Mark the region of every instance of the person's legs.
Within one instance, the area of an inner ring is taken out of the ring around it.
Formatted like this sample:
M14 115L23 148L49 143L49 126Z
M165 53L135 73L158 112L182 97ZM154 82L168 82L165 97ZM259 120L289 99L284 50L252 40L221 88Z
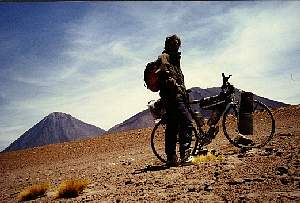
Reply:
M171 161L174 157L174 153L176 156L176 151L177 135L179 132L180 151L180 155L181 161L185 161L189 158L190 154L190 148L193 130L192 117L186 104L184 98L177 98L169 101L166 105L166 111L168 119L167 120L167 124L165 136L165 151L167 156Z
M171 107L173 106L168 106L166 110L167 112L167 122L165 136L165 152L167 156L167 163L172 164L177 161L176 150L177 136L179 129L179 125L178 120L176 116L174 108Z
M181 161L185 161L189 158L190 154L190 147L192 138L193 126L192 121L192 117L189 111L185 101L181 98L178 98L176 102L176 107L180 124L179 134L180 148L180 155Z

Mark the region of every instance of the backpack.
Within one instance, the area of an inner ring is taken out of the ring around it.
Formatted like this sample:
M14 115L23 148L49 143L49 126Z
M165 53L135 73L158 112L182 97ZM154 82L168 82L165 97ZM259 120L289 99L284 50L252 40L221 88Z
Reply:
M151 62L147 64L145 69L144 72L144 81L147 88L148 89L149 89L153 92L158 92L160 89L158 74L159 69L157 64L155 62Z

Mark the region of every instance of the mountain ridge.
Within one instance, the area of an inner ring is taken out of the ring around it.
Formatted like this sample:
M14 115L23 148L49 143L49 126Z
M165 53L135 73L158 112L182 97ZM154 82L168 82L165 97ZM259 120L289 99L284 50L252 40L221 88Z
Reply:
M135 114L135 115L112 127L107 131L90 124L81 121L73 117L69 114L60 112L54 112L45 117L31 128L28 130L6 148L3 152L16 150L46 145L81 139L101 135L105 133L117 132L143 128L153 127L155 125L155 121L148 108L146 109ZM219 87L215 87L203 89L199 87L194 87L189 90L191 90L190 97L193 99L200 99L218 94L221 90ZM271 108L274 108L289 105L282 102L274 101L254 94L254 99L257 99L261 101ZM210 116L210 111L205 111L199 108L199 106L192 105L192 109L195 111L199 111L206 117ZM236 95L238 99L242 90L236 89Z
M154 126L155 122L153 117L148 109L146 109L142 111L127 119L121 123L114 126L107 131L110 132L115 132L128 130L135 129L137 129L133 126L140 126L137 128L145 128L149 127Z
M119 124L116 125L109 129L108 132L116 132L136 129L143 128L152 127L155 125L155 121L150 112L149 109L145 109ZM215 87L207 88L203 89L199 87L194 87L190 88L191 92L189 94L192 100L193 99L200 99L211 96L216 95L220 93L221 89L220 87ZM271 108L275 108L285 106L289 105L282 102L275 101L264 97L259 96L254 93L254 99L256 99L262 102ZM200 107L196 105L191 105L191 107L193 111L197 111L202 113L204 117L208 117L210 115L210 111L207 111L200 109ZM236 88L235 91L235 95L237 98L238 101L240 97L240 92L244 90L241 90ZM138 123L142 123L141 125Z

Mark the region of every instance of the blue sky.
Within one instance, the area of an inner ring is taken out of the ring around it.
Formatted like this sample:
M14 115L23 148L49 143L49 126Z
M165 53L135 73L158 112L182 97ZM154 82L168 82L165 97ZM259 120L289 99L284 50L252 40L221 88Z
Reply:
M221 85L221 73L232 74L232 83L238 88L275 100L293 104L300 104L300 1L255 1L253 2L88 2L16 3L0 3L0 150L4 148L48 114L55 111L65 112L85 122L107 129L121 122L140 111L146 108L147 101L158 98L158 94L147 91L143 85L143 72L145 64L156 59L163 49L165 37L175 33L182 38L182 67L187 88L198 86L204 88Z

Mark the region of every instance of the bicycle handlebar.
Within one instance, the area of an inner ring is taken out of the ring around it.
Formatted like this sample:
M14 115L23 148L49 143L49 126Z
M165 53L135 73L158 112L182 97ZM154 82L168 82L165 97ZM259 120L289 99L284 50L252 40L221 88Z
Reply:
M228 84L228 82L229 78L233 75L229 75L227 78L223 72L222 75L223 81L222 88L225 88Z
M220 94L221 95L228 95L233 93L234 92L234 88L233 85L232 85L228 82L229 78L233 75L225 76L224 72L223 74L222 72L223 83L221 87L222 91ZM201 102L201 100L193 100L188 102L190 103L188 104L197 104ZM191 91L191 89L188 89L187 92L190 93Z

